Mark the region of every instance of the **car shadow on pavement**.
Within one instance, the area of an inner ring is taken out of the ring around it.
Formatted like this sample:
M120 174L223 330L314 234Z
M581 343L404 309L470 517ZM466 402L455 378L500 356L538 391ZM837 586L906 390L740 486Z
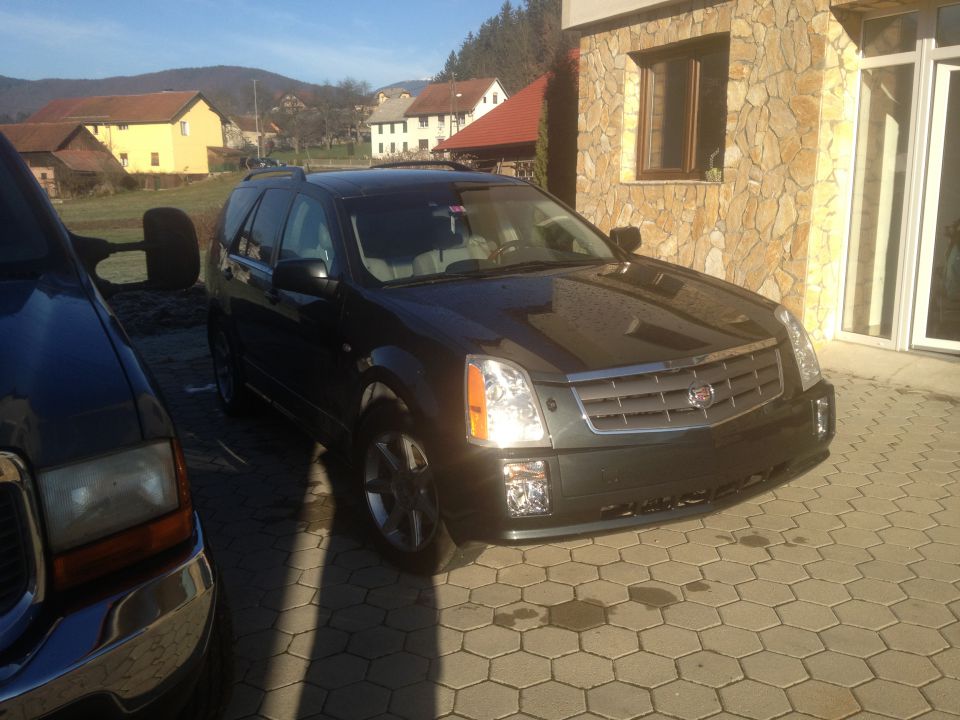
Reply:
M225 416L217 403L203 331L182 331L138 343L166 397L184 447L195 501L225 583L233 614L235 638L234 694L226 718L367 718L387 714L411 718L434 718L450 710L437 707L437 696L445 690L430 679L439 671L437 606L432 579L406 575L388 564L369 543L347 462L315 442L289 420L262 404L240 419Z

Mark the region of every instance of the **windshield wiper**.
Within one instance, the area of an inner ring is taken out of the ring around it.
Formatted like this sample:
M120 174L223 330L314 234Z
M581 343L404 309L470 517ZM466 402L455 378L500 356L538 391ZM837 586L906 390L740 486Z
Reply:
M522 272L539 270L562 267L573 267L577 266L605 264L613 260L592 257L588 258L561 260L533 260L499 266L495 270L496 274L511 272Z

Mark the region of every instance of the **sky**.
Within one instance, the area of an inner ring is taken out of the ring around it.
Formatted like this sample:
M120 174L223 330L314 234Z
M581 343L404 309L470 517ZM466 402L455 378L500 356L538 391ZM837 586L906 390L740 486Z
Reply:
M368 82L373 89L397 81L427 78L439 72L451 50L456 50L469 31L476 31L484 20L498 13L503 0L184 0L139 0L83 2L76 0L0 0L0 75L24 79L59 78L95 78L146 73L172 68L214 65L237 65L260 68L307 82L334 83L347 77Z

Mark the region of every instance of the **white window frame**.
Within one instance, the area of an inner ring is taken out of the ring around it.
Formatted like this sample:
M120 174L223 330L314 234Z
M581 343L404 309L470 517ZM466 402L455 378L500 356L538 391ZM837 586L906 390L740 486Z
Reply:
M185 137L190 135L190 128L189 121L185 120L180 120L180 132L181 136L185 136Z

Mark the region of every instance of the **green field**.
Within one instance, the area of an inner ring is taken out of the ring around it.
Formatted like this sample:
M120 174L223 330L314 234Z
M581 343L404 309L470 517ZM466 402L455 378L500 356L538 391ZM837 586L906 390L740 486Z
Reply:
M336 144L329 148L325 145L302 148L297 154L292 150L275 150L269 157L291 164L303 165L312 161L321 161L316 164L326 164L322 161L335 161L340 160L346 163L359 164L370 159L371 146L369 142L354 144L352 156L349 152L348 144Z
M149 208L171 206L184 210L193 220L202 249L206 247L218 213L229 193L242 176L238 173L230 173L190 183L179 188L164 190L135 190L104 196L65 200L54 205L66 226L77 234L102 238L112 242L136 242L142 240L142 215ZM144 263L142 252L119 253L100 265L97 270L101 276L115 282L122 282L143 279Z

